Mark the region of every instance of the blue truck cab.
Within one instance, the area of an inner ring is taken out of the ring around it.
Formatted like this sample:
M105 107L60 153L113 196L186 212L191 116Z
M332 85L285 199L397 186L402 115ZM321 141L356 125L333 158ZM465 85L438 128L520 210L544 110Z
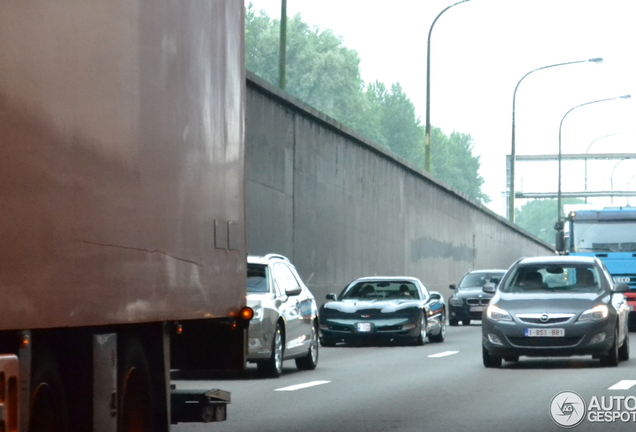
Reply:
M570 211L567 215L563 228L562 241L557 241L557 248L562 253L581 256L596 256L603 262L613 278L614 282L626 283L630 287L630 291L624 294L627 300L630 311L630 328L636 329L636 207L615 207L593 210L584 210Z

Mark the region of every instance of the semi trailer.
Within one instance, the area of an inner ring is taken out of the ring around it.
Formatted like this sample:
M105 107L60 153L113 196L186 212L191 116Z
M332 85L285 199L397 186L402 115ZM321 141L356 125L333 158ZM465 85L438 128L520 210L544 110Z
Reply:
M0 0L0 297L0 431L168 431L171 422L224 420L230 396L226 389L195 391L170 386L170 370L239 369L245 366L246 332L251 310L245 307L246 250L245 245L244 124L244 6L242 1L206 0L34 0L24 1Z

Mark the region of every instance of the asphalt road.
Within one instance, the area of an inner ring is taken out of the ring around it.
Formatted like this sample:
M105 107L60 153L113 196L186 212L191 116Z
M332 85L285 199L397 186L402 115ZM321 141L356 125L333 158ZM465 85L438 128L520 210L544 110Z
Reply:
M581 422L573 431L634 431L636 427L636 333L630 334L634 358L614 368L605 368L589 357L542 359L522 357L519 363L505 363L501 369L484 369L481 357L481 326L473 324L467 327L448 327L446 342L421 346L378 346L321 348L318 367L315 371L297 371L294 361L285 362L284 374L278 379L261 379L252 365L244 372L229 374L197 374L193 376L173 375L177 387L200 388L220 388L232 392L232 403L228 408L228 421L211 424L182 424L171 427L173 432L225 431L238 432L304 431L308 432L391 431L427 431L442 430L451 432L510 431L562 431L566 429L556 424L549 413L552 406L561 423L582 414L582 406L572 395L561 395L552 402L556 395L564 391L572 391L579 395L588 409ZM597 420L622 415L623 419L601 422Z

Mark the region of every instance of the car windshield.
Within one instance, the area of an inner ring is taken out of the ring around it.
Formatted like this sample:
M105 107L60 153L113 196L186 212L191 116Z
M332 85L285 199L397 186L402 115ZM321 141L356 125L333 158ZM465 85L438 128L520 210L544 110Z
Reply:
M543 265L520 266L513 270L511 274L507 279L505 285L501 288L503 292L516 293L533 292L540 291L550 293L550 292L561 293L566 292L589 293L596 293L602 290L599 273L594 266L586 265L563 265L547 263Z
M268 292L267 275L267 266L261 265L248 264L247 271L247 282L246 287L248 293L264 293Z
M636 251L636 221L632 220L628 221L587 221L573 221L573 231L571 234L575 252L632 252Z
M466 288L483 287L487 283L492 283L497 285L504 273L469 273L463 277L459 285L458 289Z
M420 297L417 288L412 282L406 281L362 281L354 284L348 287L341 296L342 299L419 299Z

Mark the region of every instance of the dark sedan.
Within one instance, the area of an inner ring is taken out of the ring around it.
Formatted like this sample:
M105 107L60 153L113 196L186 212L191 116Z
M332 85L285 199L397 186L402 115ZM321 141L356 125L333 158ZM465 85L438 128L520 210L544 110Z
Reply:
M629 359L628 308L623 293L630 289L626 284L614 283L605 266L595 257L552 256L521 259L510 268L497 288L492 284L484 285L484 291L495 294L486 310L482 325L483 363L487 367L500 367L503 361L518 361L520 356L558 356L589 355L600 360L603 366L616 366L620 361Z
M427 337L430 342L442 342L445 337L445 303L441 294L433 291L429 292L419 279L411 277L368 277L355 280L346 287L339 296L332 294L327 295L328 302L321 307L319 315L320 319L320 338L322 346L332 346L341 341L352 343L365 341L396 340L411 342L418 345L424 344Z
M454 284L449 285L450 289L455 291L448 301L449 324L456 327L461 320L463 325L469 325L472 320L481 320L483 312L486 308L493 294L484 293L482 289L486 283L492 283L496 286L507 271L499 269L493 269L491 270L474 270L467 273L463 276L458 286Z

